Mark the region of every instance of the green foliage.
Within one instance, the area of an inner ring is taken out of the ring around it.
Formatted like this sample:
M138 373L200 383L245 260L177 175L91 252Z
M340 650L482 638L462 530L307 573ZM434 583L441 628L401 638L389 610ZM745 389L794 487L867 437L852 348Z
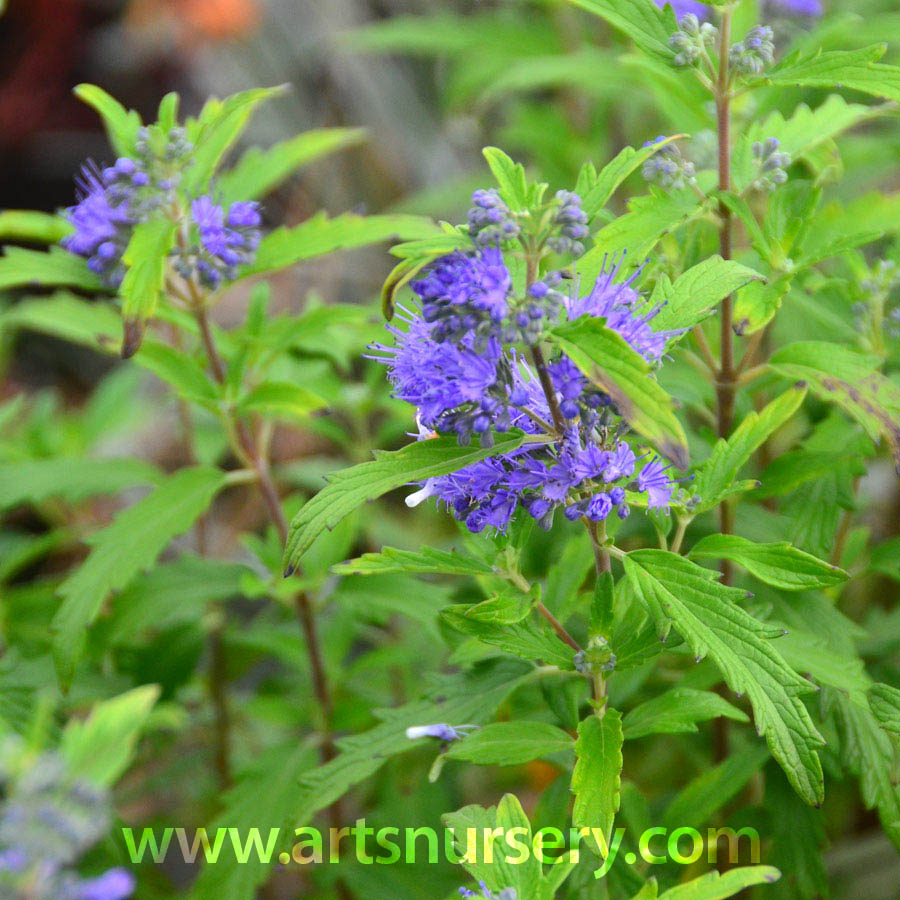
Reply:
M688 466L688 451L684 431L673 410L673 401L650 375L650 366L618 333L608 328L599 320L584 317L554 329L554 337L564 351L589 379L608 393L612 397L625 420L663 454L681 468Z
M494 723L476 731L463 741L452 744L447 753L448 758L486 765L512 765L524 763L545 756L572 749L573 741L564 731L546 723L519 721L518 722Z
M109 593L125 587L138 572L152 564L171 539L187 530L205 510L224 482L224 473L212 468L197 467L182 470L164 482L145 498L118 515L113 523L90 537L91 552L85 564L60 585L59 592L62 602L53 619L54 649L60 678L66 684L70 682L85 645L87 629L95 619Z

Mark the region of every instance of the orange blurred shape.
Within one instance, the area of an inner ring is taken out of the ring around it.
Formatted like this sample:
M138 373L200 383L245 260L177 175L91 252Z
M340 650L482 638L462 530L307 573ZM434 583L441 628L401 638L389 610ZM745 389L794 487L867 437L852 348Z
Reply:
M198 40L224 40L237 37L244 37L257 28L262 17L260 5L261 0L132 0L128 7L127 20L131 25L143 30L157 30L162 26L163 30L172 30L182 42L187 43Z
M530 786L537 790L543 790L557 778L560 772L559 768L551 764L541 760L529 762L526 766L527 779Z
M211 39L218 40L245 35L259 25L261 14L258 0L174 0L172 4L188 25L194 30Z

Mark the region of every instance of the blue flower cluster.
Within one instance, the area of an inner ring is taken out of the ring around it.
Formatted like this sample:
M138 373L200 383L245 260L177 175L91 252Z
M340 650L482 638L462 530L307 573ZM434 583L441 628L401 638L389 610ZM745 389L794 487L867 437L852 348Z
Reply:
M20 745L4 745L0 765L0 778L4 782L5 798L0 809L0 897L16 900L124 900L133 894L136 879L122 868L111 869L95 878L83 879L71 866L107 832L110 822L109 800L105 792L85 782L72 779L60 758L53 754L45 754L23 766Z
M580 196L573 192L562 190L555 194L558 207L554 220L554 224L558 229L558 233L550 238L548 242L552 249L561 254L568 254L577 259L585 253L584 241L589 236L588 217L582 208Z
M389 325L394 345L373 345L373 358L387 365L395 396L416 406L420 440L440 434L455 434L462 445L477 435L483 447L492 446L494 433L516 428L538 438L515 451L478 462L449 475L429 479L406 503L413 506L430 496L442 502L474 533L490 527L504 532L516 510L523 506L542 526L549 528L558 509L569 519L605 520L614 510L621 519L627 517L626 486L646 494L648 507L665 507L674 488L658 458L648 462L634 479L638 459L622 437L627 429L608 395L586 379L568 357L559 352L545 366L563 428L557 431L547 394L524 352L541 336L532 323L553 322L563 311L570 321L584 315L601 317L648 361L659 362L671 333L653 331L650 321L658 310L645 310L642 297L632 286L633 278L621 281L617 265L604 270L587 296L564 296L544 282L536 282L523 300L515 297L509 272L497 247L466 254L460 252L438 259L413 286L422 308L400 308L401 327Z
M751 29L742 41L735 43L729 50L729 60L731 65L741 73L749 75L759 75L769 65L773 65L775 58L774 31L768 26L758 25Z
M505 241L516 239L521 232L521 227L509 207L500 197L496 189L476 190L472 197L473 205L468 214L468 226L470 235L475 243L482 247L499 244Z
M243 201L232 203L227 212L209 196L202 196L191 203L192 220L198 230L199 242L189 253L180 255L177 265L179 270L189 278L192 261L202 283L212 289L218 288L223 280L235 280L238 266L252 263L261 238L260 226L262 221L258 203Z
M62 240L63 246L72 253L85 257L88 261L88 267L108 286L114 288L120 284L125 272L122 258L135 225L149 216L164 203L164 190L158 185L151 185L150 175L135 161L123 156L113 166L100 170L95 165L86 165L77 181L79 202L67 210L66 216L76 231Z
M119 288L125 273L123 257L136 225L155 217L180 215L181 203L176 192L184 169L190 165L191 144L186 140L183 128L173 128L164 147L156 153L148 129L140 129L134 158L122 157L112 166L101 170L92 164L85 165L78 182L78 203L66 211L66 217L75 230L61 241L66 249L87 259L89 268L110 288ZM197 240L193 246L177 248L173 253L175 267L186 279L195 275L204 286L213 289L236 277L238 267L252 262L261 237L259 204L252 202L235 202L226 210L209 196L202 196L191 201L189 214L183 212Z
M677 146L673 144L665 144L643 164L642 174L647 181L668 188L681 189L696 182L696 170L694 164L683 156ZM650 147L665 141L665 136L660 136L654 140L645 142L643 147Z

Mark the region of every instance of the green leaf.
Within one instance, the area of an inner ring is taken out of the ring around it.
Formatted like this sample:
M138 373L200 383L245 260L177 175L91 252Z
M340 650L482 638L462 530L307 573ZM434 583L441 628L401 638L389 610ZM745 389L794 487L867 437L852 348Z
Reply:
M738 709L714 692L697 690L684 687L676 687L669 690L659 696L640 705L628 713L623 720L624 738L630 740L652 734L694 733L698 731L695 723L723 716L732 720L745 722L750 721L745 713Z
M726 497L738 490L746 490L755 486L755 482L735 482L739 471L757 449L797 411L806 395L806 387L796 387L787 391L759 412L750 413L741 423L728 440L720 439L715 446L709 459L697 470L694 485L694 494L701 499L695 511L701 512L715 507Z
M836 566L823 561L785 542L771 543L757 543L735 535L713 534L703 538L693 547L688 555L690 559L705 558L726 559L738 563L763 582L785 590L793 591L832 587L847 580L848 574Z
M73 231L72 226L60 216L29 210L2 210L0 214L0 241L21 241L35 243L56 244Z
M667 828L689 827L700 828L719 810L741 791L753 775L760 770L768 758L765 746L757 745L731 755L718 765L707 769L694 779L678 794L665 811L663 822Z
M228 205L235 201L257 199L265 196L304 165L342 149L364 143L367 134L363 128L323 128L305 132L293 138L276 144L265 151L255 147L247 150L233 168L223 174L219 180L217 196L221 196L223 204Z
M225 474L214 468L196 467L180 470L143 499L119 514L111 524L87 539L93 549L86 561L61 584L58 590L62 602L52 621L54 653L61 680L66 684L70 682L85 644L87 629L97 616L109 592L125 587L140 570L151 565L172 538L186 531L206 509L214 496L225 483Z
M518 433L510 433L499 438L491 449L460 447L455 437L450 436L417 442L394 452L376 451L375 459L331 475L327 486L305 504L293 521L285 551L285 566L296 567L302 556L319 534L332 528L356 507L406 484L449 473L491 456L507 453L522 445L525 435Z
M122 299L122 313L125 324L125 341L123 345L123 356L130 357L137 351L145 323L153 316L165 279L166 261L175 242L177 223L165 218L154 218L136 225L122 258L127 268L119 292Z
M106 290L95 274L88 269L84 259L69 252L58 246L51 246L47 252L21 248L7 245L0 260L0 290L21 287L40 287L62 285L92 292Z
M781 306L782 302L790 287L792 279L789 275L771 283L753 282L737 295L734 305L734 330L739 335L750 335L760 330L772 320Z
M896 467L900 472L900 387L877 371L878 359L832 343L808 341L791 343L779 349L772 355L769 364L773 371L787 378L801 379L809 383L811 390L822 399L836 404L858 422L875 441L883 435L894 457Z
M335 252L392 240L411 240L443 234L429 218L402 214L365 216L349 213L330 219L323 213L319 213L297 226L280 228L265 236L258 247L254 264L241 270L241 276L265 273L291 266L298 262Z
M221 388L211 380L196 359L177 349L155 341L144 341L136 358L137 363L174 388L180 397L209 406L221 399Z
M62 734L60 751L71 774L103 787L111 787L124 774L131 760L139 736L160 694L160 688L155 685L143 685L111 699L97 703L85 721L71 720Z
M632 39L637 46L654 58L670 63L674 55L668 44L669 38L677 29L677 22L670 6L660 10L651 0L569 0L575 5L602 18Z
M471 606L463 614L467 617L482 622L502 624L514 624L523 620L529 613L535 601L534 596L511 589Z
M690 328L707 316L722 299L752 281L764 278L761 274L752 269L731 260L723 260L719 255L713 255L688 270L676 279L670 290L663 293L665 304L654 319L654 330L664 330Z
M685 884L671 888L659 896L659 900L725 900L736 895L747 888L755 885L775 883L781 876L781 871L771 866L753 866L732 869L722 874L713 871Z
M253 389L239 401L238 406L242 411L258 411L264 414L297 422L305 422L311 413L329 406L328 402L311 391L292 383L270 381L259 385Z
M464 575L489 575L494 572L489 565L475 558L462 556L455 551L442 551L427 547L423 547L417 552L386 547L379 553L367 553L355 559L333 566L332 571L337 574L348 575L369 575L401 572Z
M517 164L499 148L493 147L485 147L482 152L498 184L500 196L504 201L514 212L526 209L528 204L527 183L524 168L521 164Z
M871 708L876 718L883 729L894 734L900 734L900 689L881 683L877 683L870 688L869 697Z
M820 51L811 56L801 58L796 56L789 57L765 76L766 82L776 85L803 86L850 89L900 102L900 67L875 63L886 51L885 43L861 49L849 51L838 50Z
M157 120L157 125L159 129L163 134L168 135L169 131L178 124L178 114L180 102L180 98L177 92L170 92L163 96L158 107Z
M102 119L111 145L116 153L121 156L133 156L138 131L141 126L141 119L137 112L125 109L120 103L100 88L94 85L84 83L75 87L74 94L83 102L95 109Z
M896 848L900 851L900 786L896 784L894 747L890 736L880 727L876 718L869 710L856 704L836 690L833 694L836 720L840 741L840 761L859 780L863 804L869 809L877 809L880 820L886 834Z
M615 815L619 808L621 783L623 734L621 714L616 709L607 709L601 719L596 715L590 715L579 724L577 740L575 746L576 762L572 777L571 791L575 796L572 814L572 825L579 828L584 827L594 829L600 829L606 845L598 847L601 856L605 856L609 846Z
M242 134L255 110L262 103L284 92L284 87L279 87L253 89L238 93L222 101L212 99L206 103L196 123L188 122L188 128L194 144L194 149L191 156L192 164L186 171L184 178L184 188L189 195L203 193L225 154Z
M562 349L586 376L611 396L622 416L636 432L652 443L658 451L684 470L688 464L688 451L685 433L675 414L673 401L650 375L651 367L619 334L606 327L604 320L582 315L579 319L554 328L552 333Z
M673 231L699 211L699 200L692 190L668 193L652 186L649 194L632 197L628 203L628 211L600 229L593 237L594 246L578 261L576 269L585 284L592 284L601 273L609 258L626 251L629 259L642 260L649 254L664 235Z
M716 574L674 554L659 550L641 550L629 554L625 560L626 574L638 598L651 613L660 636L664 639L673 625L687 642L698 660L709 655L732 690L747 695L751 703L758 732L766 738L773 755L785 771L796 791L811 805L821 802L824 788L821 765L815 749L824 743L799 696L814 687L789 667L770 641L772 631L736 604L745 592L718 583Z
M115 493L125 488L141 485L154 485L160 482L161 474L157 468L142 460L125 458L89 458L56 457L46 459L28 460L0 466L0 510L26 503L37 503L50 498L59 498L75 503L93 496Z
M734 151L732 170L736 189L741 193L755 178L759 167L752 150L753 144L774 137L780 142L779 150L789 155L794 162L800 161L814 150L843 132L863 122L886 113L884 108L848 103L840 95L832 94L815 110L803 103L797 106L787 121L779 110L774 111L763 120L754 121L739 139Z
M456 605L444 608L441 612L441 619L454 630L526 660L540 660L549 665L554 665L570 671L574 669L574 651L544 628L527 619L514 624L497 624L491 621L484 621L468 616L472 606Z
M482 765L515 765L525 763L544 756L573 749L573 739L564 731L547 723L536 721L517 721L490 724L474 732L462 741L452 743L446 754L449 758L466 761Z
M138 576L119 593L110 614L108 639L111 644L124 644L149 629L162 630L187 621L200 621L205 614L209 603L240 596L242 581L250 571L247 566L189 555L185 555L172 562L155 566L146 574Z
M648 159L665 146L679 139L685 135L672 135L650 146L636 149L627 145L598 173L592 163L585 164L580 171L575 190L582 197L582 208L590 220L607 204L620 185Z

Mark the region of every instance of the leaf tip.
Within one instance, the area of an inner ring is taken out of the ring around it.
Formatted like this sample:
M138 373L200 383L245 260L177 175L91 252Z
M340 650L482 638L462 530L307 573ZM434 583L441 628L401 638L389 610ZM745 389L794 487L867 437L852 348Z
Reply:
M141 345L145 328L145 324L142 320L134 318L124 320L124 332L121 350L121 357L124 359L129 359L137 352Z

